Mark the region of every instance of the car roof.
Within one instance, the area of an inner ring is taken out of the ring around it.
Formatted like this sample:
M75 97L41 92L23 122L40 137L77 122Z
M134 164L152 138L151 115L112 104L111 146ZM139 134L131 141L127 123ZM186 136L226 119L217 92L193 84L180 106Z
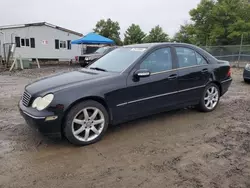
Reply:
M215 62L216 60L217 59L205 50L195 45L190 44L186 43L169 42L162 42L160 43L149 43L135 44L123 46L123 47L138 48L147 48L149 50L156 47L160 47L165 45L169 45L186 47L190 47L191 49L195 49L199 51L201 53L207 56L208 57L212 58Z
M139 48L151 48L164 45L178 45L189 46L193 46L193 45L185 43L181 43L169 42L164 42L160 43L149 43L135 44L122 46L124 47Z

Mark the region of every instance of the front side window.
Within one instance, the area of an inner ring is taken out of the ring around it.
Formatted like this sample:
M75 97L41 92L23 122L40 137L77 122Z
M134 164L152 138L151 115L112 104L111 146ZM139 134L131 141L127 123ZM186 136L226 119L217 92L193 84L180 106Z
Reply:
M106 70L104 71L117 72L121 72L125 70L132 64L143 54L146 49L147 48L141 48L123 47L119 47L121 48L117 48L96 61L87 68L98 68Z
M141 63L140 68L141 69L148 69L151 73L155 73L164 71L171 70L172 68L172 62L171 49L169 48L162 48L157 50L156 50L153 52Z
M196 56L196 52L195 51L188 48L178 47L176 47L176 51L178 59L179 65L180 68L193 66L198 65L197 62Z

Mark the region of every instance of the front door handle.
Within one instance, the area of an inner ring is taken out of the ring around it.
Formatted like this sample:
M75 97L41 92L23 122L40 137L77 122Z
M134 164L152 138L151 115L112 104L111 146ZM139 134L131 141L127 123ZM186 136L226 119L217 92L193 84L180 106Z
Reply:
M177 78L179 76L177 74L173 74L168 77L169 80L173 80Z
M203 73L203 74L208 72L208 69L206 68L202 70L201 73Z

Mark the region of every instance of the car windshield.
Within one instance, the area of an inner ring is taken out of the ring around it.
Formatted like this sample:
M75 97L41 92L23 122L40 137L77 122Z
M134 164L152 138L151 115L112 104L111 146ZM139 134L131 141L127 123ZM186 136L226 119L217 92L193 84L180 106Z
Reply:
M107 47L100 47L102 48L98 48L95 52L96 53L103 53L109 48Z
M110 72L121 72L128 68L129 66L143 54L146 49L147 48L134 48L122 47L114 50L104 56L96 61L87 68L94 69L98 70L97 69Z

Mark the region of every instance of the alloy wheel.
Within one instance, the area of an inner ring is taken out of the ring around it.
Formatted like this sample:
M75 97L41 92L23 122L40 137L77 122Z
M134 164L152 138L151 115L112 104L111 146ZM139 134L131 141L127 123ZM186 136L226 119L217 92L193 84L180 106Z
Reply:
M219 100L219 93L218 89L214 86L212 86L208 88L205 94L204 100L206 108L210 110L214 109L216 106Z
M102 111L95 107L86 107L77 113L72 122L72 132L75 138L79 140L80 141L89 142L97 138L102 132L104 128L105 122L104 113L103 115Z

